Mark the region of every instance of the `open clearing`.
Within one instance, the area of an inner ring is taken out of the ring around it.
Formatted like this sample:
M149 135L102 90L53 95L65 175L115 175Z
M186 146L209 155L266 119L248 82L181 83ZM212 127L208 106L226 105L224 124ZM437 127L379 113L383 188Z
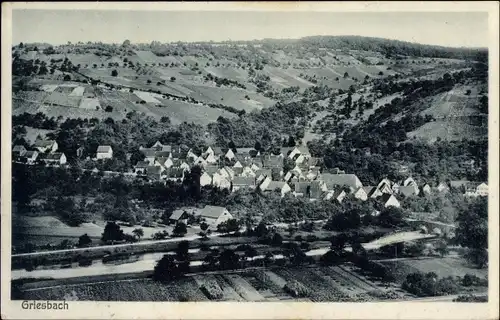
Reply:
M435 272L439 277L454 276L460 276L462 277L466 274L473 274L481 278L486 278L488 273L488 269L478 269L470 266L463 258L449 257L444 258L406 259L398 261L383 261L381 263L389 267L394 273L397 279L402 283L405 279L407 274L414 272L424 272L422 273Z

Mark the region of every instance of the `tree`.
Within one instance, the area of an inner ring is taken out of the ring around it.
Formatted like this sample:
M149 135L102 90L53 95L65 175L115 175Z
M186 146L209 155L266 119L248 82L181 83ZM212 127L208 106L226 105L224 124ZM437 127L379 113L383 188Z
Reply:
M172 232L174 237L183 237L187 232L187 228L186 224L182 222L178 222L175 226Z
M76 246L81 247L86 247L91 245L92 241L88 234L85 234L79 237L78 245Z
M118 72L116 69L112 70L111 75L111 76L116 77L118 76Z
M403 219L405 214L403 210L399 208L391 206L387 208L386 208L382 211L378 217L378 221L381 226L388 227L395 227L403 225L405 223Z
M470 249L466 256L469 260L477 264L481 268L487 266L488 255L487 251L488 245L488 205L487 198L479 197L476 199L472 199L467 205L460 209L457 219L458 223L458 227L456 231L456 239L459 244Z
M205 234L207 230L208 230L209 226L206 222L205 222L204 221L200 224L200 228Z
M105 111L108 112L112 112L113 111L113 107L108 105L108 106L105 107Z
M182 276L181 269L180 271L178 264L174 260L174 258L169 255L164 255L157 263L154 268L153 275L153 280L158 281L164 282L171 281L178 278Z
M226 248L219 256L219 262L220 268L224 270L235 269L239 267L240 258L239 257L233 250L227 249Z
M188 261L189 259L189 241L184 240L184 241L179 242L179 243L176 250L176 260L179 261Z
M272 246L276 246L278 247L282 245L283 241L283 237L277 232L275 232L271 240L271 244Z
M120 241L124 239L124 234L119 225L114 222L108 222L105 227L104 231L102 234L102 240L103 242L116 241Z
M345 72L343 76L344 78L348 78L349 76L348 72Z
M124 40L124 42L122 44L123 47L127 47L130 46L131 43L130 40L126 39L128 40Z
M173 77L173 75L170 79L171 82L175 82L176 81L176 77Z
M236 219L230 219L221 223L217 226L217 230L222 233L228 233L238 231L240 228L240 221Z
M132 232L137 239L139 239L144 236L144 230L141 228L137 228L132 231Z
M63 79L65 81L71 81L71 76L68 74L66 74Z

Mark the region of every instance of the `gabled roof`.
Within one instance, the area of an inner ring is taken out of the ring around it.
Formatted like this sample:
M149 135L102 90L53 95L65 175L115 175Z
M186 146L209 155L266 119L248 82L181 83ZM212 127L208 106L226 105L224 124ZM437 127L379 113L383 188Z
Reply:
M137 168L145 168L149 166L149 163L146 161L138 161L136 165L134 166Z
M265 190L274 190L279 189L281 190L287 183L283 181L270 181L268 185L265 188Z
M57 152L55 153L47 154L43 154L41 158L41 159L46 160L60 160L64 153L61 153Z
M399 193L400 193L408 197L411 196L417 195L418 193L417 189L413 186L409 185L411 186L403 186L399 187Z
M355 174L338 174L322 173L320 179L322 180L326 183L329 188L335 185L342 186L347 186L356 189L363 186L361 182Z
M470 184L470 181L466 180L454 180L449 182L450 187L454 188L465 187L469 184Z
M179 209L175 210L174 210L170 216L169 219L174 220L178 220L184 215L182 214L187 214L187 211Z
M299 152L304 155L310 155L310 154L309 150L307 146L300 146L296 147Z
M281 167L283 164L283 160L281 157L272 155L273 156L269 155L262 158L262 163L264 167Z
M204 169L204 170L207 174L212 175L217 172L220 168L217 166L206 166Z
M34 142L35 147L48 147L52 146L55 142L54 140L50 140L36 139L35 144Z
M165 172L166 177L171 178L182 178L184 173L184 170L181 168L176 168L173 167L166 169Z
M232 180L233 186L255 186L255 178L253 177L246 177L236 176L238 177L234 177L233 182Z
M282 155L286 157L295 147L282 147L280 150Z
M38 152L36 151L27 151L24 155L24 157L29 158L33 157L34 155L35 157L38 156Z
M97 153L107 153L111 151L112 151L112 150L111 146L106 146L108 145L103 146L99 145L97 149Z
M163 145L161 151L172 152L172 146L170 145Z
M17 145L13 147L12 151L15 152L25 151L27 149L22 145Z
M380 198L383 203L385 203L392 197L396 198L393 196L395 195L389 194L385 194L385 193L381 195Z
M158 166L147 166L146 169L147 174L161 174L162 170L162 168Z
M309 182L295 182L294 185L294 191L298 193L303 193L303 194L307 193L307 190L311 191L312 187L311 183Z
M155 161L159 163L159 164L163 166L164 164L165 166L165 162L170 158L166 157L157 157L156 159L155 157Z
M202 209L200 211L200 216L203 217L211 219L216 219L220 217L224 212L226 210L224 207L216 206L211 206L207 205Z
M156 157L170 157L171 152L169 151L156 151L155 154Z
M223 151L221 147L212 147L213 152L214 150L214 155L222 155L223 153L225 154L225 151L224 153Z
M145 157L154 157L156 156L156 152L157 152L155 149L151 148L144 148L140 151L144 154ZM104 150L103 152L105 152Z

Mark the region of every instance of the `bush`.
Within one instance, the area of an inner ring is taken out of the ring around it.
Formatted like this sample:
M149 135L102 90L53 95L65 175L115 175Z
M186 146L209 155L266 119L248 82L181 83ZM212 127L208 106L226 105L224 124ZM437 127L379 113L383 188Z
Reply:
M111 75L111 76L116 77L118 74L117 70L112 70Z
M107 107L106 105L105 111L108 112L112 112L113 111L113 107L108 105Z
M217 282L213 281L207 281L202 285L200 289L206 293L208 297L212 300L217 300L222 298L223 296L223 292Z
M474 295L468 294L470 295L461 295L452 301L454 302L488 302L488 296L480 296Z
M306 297L310 294L310 290L306 287L300 283L294 280L290 280L292 281L287 282L283 289L294 297Z

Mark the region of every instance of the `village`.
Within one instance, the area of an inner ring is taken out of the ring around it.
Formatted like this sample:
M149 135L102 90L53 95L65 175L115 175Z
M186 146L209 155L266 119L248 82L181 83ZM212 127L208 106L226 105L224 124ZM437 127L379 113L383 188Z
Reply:
M373 199L382 207L401 207L400 198L417 197L454 191L462 194L466 197L488 197L488 185L484 182L473 182L465 180L443 181L436 185L424 182L418 183L410 176L404 180L394 181L384 177L376 186L365 186L356 175L336 168L330 172L322 172L319 158L312 157L307 147L301 146L280 148L278 153L259 151L250 147L244 148L224 149L208 146L201 154L197 154L191 149L180 146L164 145L159 141L148 147L139 147L145 159L137 162L129 172L122 173L114 172L106 172L113 177L119 174L142 178L149 182L166 181L182 182L186 173L196 166L200 168L199 187L210 186L235 192L241 189L263 192L277 192L283 197L288 194L314 201L335 201L341 204L347 196L362 201ZM68 166L65 153L58 151L58 142L39 138L35 142L32 150L28 150L23 146L13 146L14 161L28 165L43 164L47 166ZM201 216L210 220L209 225L215 229L220 223L234 218L225 208L212 207L202 210ZM108 145L100 145L97 149L93 160L98 162L113 158L113 148ZM174 223L187 219L186 211L176 210L169 219ZM100 171L95 168L91 171L95 174ZM78 149L77 156L81 155L82 149ZM376 215L380 212L376 211L372 215Z

